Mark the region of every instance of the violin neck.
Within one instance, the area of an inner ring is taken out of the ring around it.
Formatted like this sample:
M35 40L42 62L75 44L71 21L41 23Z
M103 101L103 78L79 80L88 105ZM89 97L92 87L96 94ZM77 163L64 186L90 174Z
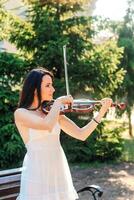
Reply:
M100 100L96 100L82 99L76 99L73 101L73 105L100 105L101 103L101 101Z

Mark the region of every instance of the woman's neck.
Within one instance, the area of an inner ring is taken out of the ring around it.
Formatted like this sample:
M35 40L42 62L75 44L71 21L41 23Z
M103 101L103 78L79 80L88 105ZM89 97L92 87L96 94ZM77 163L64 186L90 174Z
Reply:
M38 107L39 104L38 105L38 101L35 97L34 100L31 105L30 108L30 109L34 109ZM38 109L39 109L40 108L38 108Z

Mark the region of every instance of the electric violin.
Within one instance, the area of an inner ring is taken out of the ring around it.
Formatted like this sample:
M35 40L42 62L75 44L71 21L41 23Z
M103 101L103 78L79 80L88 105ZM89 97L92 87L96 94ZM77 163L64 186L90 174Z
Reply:
M67 105L69 104L61 105L60 112L60 114L70 113L71 112L80 113L82 114L92 112L94 110L95 106L101 105L101 99L100 101L98 100L81 99L80 99L75 99L74 101L73 99L73 104ZM51 100L53 101L44 101L42 104L42 110L45 114L49 114L48 113L50 110L55 100ZM124 110L126 106L125 103L112 103L111 107L115 107L121 110Z

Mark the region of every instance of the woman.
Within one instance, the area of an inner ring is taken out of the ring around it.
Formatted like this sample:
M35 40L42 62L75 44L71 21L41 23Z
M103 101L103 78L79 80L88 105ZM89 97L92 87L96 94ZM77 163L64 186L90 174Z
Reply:
M61 106L65 104L72 104L73 100L72 96L63 96L56 99L53 104L51 109L46 116L41 110L41 104L44 100L47 101L51 101L53 98L53 94L55 90L53 86L53 78L52 74L48 71L42 68L41 68L31 70L25 79L20 98L19 107L14 113L16 125L23 140L27 149L27 152L24 159L21 180L20 194L17 200L73 200L78 199L77 193L73 185L72 179L67 161L63 150L61 146L59 137L60 135L60 129L71 136L82 141L86 140L89 135L93 132L110 106L112 102L112 100L108 98L102 99L102 106L97 116L83 128L79 128L76 124L64 115L59 115Z

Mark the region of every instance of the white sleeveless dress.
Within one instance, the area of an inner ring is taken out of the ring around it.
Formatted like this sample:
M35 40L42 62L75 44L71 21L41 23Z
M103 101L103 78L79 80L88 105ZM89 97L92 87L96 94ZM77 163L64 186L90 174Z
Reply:
M57 123L51 132L44 130L29 129L29 137L30 139L28 143L26 144L27 152L24 159L23 164L21 179L21 183L20 192L19 197L18 195L17 200L75 200L79 198L77 193L73 185L72 179L70 171L66 157L60 143L60 127L58 123Z

